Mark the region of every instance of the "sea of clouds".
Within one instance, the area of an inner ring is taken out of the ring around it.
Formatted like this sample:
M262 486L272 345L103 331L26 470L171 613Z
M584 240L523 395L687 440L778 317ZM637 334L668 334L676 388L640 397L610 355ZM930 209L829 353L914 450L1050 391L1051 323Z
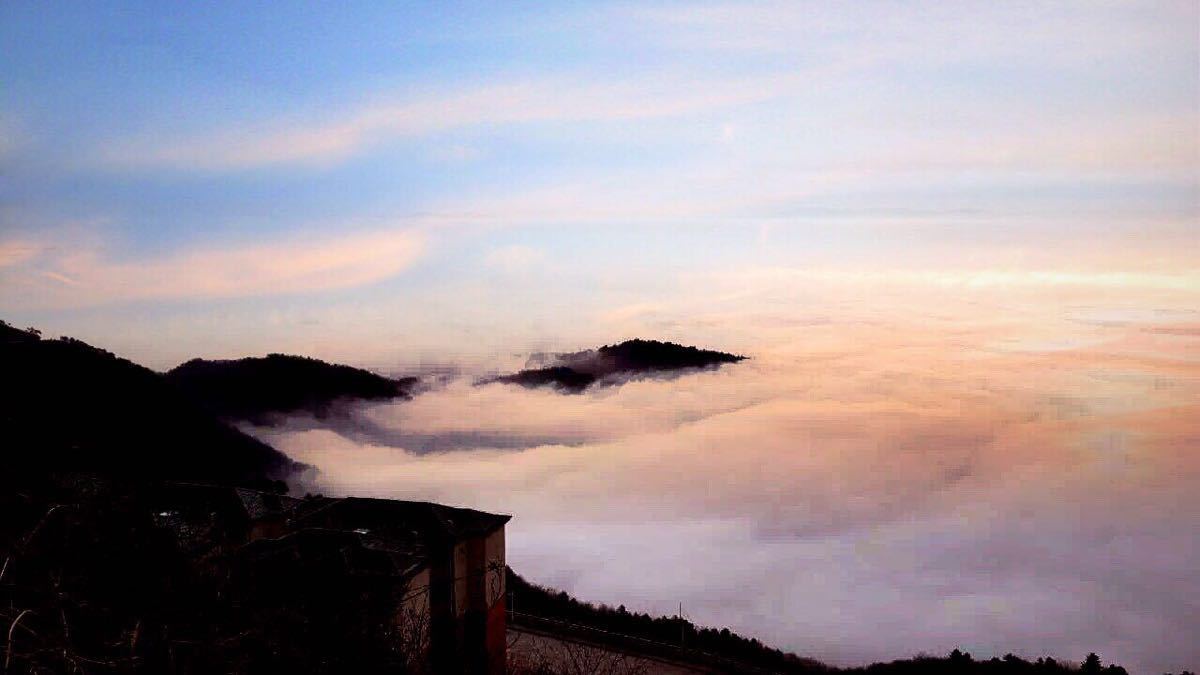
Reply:
M1077 661L1090 651L1142 673L1200 665L1200 582L1200 315L1164 296L1155 312L1110 293L1101 305L1061 288L1028 290L952 288L917 298L890 291L798 307L786 292L758 296L754 305L712 317L696 311L657 318L651 328L729 342L699 345L748 353L749 361L673 378L643 379L574 395L498 383L478 386L472 373L446 379L411 401L364 405L337 422L305 418L249 430L314 469L302 490L428 500L514 514L508 533L508 561L521 575L591 601L669 615L681 604L690 620L741 632L804 655L844 665L964 648L976 655L1050 655ZM737 326L722 336L713 325Z

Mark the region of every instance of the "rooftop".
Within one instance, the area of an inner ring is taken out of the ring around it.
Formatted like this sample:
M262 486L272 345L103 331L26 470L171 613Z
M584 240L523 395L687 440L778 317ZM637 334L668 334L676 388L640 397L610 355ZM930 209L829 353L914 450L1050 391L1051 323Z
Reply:
M351 497L343 498L312 497L304 500L293 510L292 521L298 526L316 525L351 530L363 530L381 536L394 536L457 540L461 538L486 535L506 524L512 516L424 502Z

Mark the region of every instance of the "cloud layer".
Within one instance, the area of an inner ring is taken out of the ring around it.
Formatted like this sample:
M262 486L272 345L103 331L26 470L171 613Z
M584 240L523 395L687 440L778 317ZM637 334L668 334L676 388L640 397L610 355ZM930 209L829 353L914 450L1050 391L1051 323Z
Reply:
M297 419L290 428L255 431L293 456L318 467L318 490L431 499L514 513L509 558L522 573L593 600L667 613L681 600L692 619L750 633L804 654L849 664L962 646L978 654L1051 654L1078 661L1090 649L1143 673L1179 669L1200 657L1190 639L1200 598L1189 576L1200 560L1197 440L1200 369L1192 314L1165 301L1158 313L1053 312L1029 299L1004 309L978 288L932 312L897 296L827 313L822 321L782 321L805 314L796 309L756 319L751 361L670 381L646 380L572 397L502 385L473 387L467 377L405 403L364 407L349 428L330 429Z

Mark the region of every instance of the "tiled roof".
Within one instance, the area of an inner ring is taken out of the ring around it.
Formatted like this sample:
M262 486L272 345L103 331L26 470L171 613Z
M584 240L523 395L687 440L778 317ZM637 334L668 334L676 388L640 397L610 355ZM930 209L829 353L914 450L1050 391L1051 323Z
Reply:
M213 544L208 540L222 537L229 528L244 532L255 522L273 518L286 520L285 528L292 533L313 529L343 532L367 549L421 555L430 546L488 534L508 522L511 516L424 502L363 498L336 498L313 496L302 499L248 489L188 483L171 483L163 486L155 495L155 520L193 547ZM335 536L306 534L306 538Z
M427 538L458 540L462 538L487 534L502 526L510 520L512 516L496 514L426 502L421 502L349 497L341 499L319 498L307 500L297 507L293 521L298 525L311 524L353 530L361 530L394 536L407 534Z

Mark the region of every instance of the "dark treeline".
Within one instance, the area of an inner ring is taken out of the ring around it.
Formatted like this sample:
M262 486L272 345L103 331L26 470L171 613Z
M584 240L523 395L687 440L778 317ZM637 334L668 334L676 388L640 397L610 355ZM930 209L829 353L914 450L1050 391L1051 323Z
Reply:
M6 674L61 673L229 674L422 672L396 635L392 620L398 601L390 587L363 586L363 579L338 566L339 556L313 557L311 565L286 567L291 572L262 574L241 546L247 535L220 518L176 530L158 521L173 514L159 505L176 481L252 487L273 492L286 491L282 479L301 467L273 448L237 430L161 374L72 338L44 339L36 329L20 329L0 321L0 419L5 435L0 447L0 619L0 671Z
M1045 657L1030 661L1008 653L1003 657L994 657L984 660L976 660L968 653L955 649L946 657L919 656L910 659L874 664L862 668L844 669L840 672L851 673L898 675L916 674L951 675L962 673L994 674L999 675L1033 673L1084 673L1088 675L1129 675L1124 667L1113 665L1103 666L1097 654L1089 654L1080 664Z
M765 645L757 639L744 637L726 628L718 629L699 626L676 617L657 616L627 611L624 606L613 607L583 602L561 591L530 583L509 568L507 579L508 587L516 612L576 624L664 644L676 645L741 663L761 671L803 674L832 673L874 675L945 674L1016 675L1030 673L1079 673L1113 675L1127 675L1125 668L1115 665L1103 666L1094 653L1077 663L1045 657L1030 661L1011 654L984 659L974 659L971 654L956 650L944 657L923 656L855 668L837 668ZM1193 675L1186 671L1180 675Z
M43 339L35 329L20 330L0 321L0 424L4 428L5 471L13 473L56 471L91 472L128 477L178 478L235 483L269 489L280 489L271 479L282 479L300 467L279 452L213 416L159 373L72 338Z
M328 415L337 401L346 399L379 400L410 397L418 382L416 378L390 379L365 370L305 357L270 353L267 357L232 360L211 360L193 359L166 373L166 378L217 415L228 418L268 422L270 414L306 411L318 416Z
M652 340L634 339L617 344L604 346L597 349L556 355L548 366L521 370L516 373L498 377L488 381L522 385L528 387L553 386L567 393L578 393L594 385L617 384L629 378L707 368L738 362L747 357L717 351Z
M602 346L595 353L583 352L563 356L564 362L578 369L614 372L629 371L639 372L699 368L742 361L746 357L723 352L653 340L633 339L618 344Z
M629 612L623 605L615 608L604 605L595 605L578 600L566 593L531 583L509 568L507 576L507 584L514 610L521 613L573 623L669 645L680 645L682 637L684 647L714 654L768 670L792 673L816 673L831 672L823 664L766 646L757 639L743 637L726 629L703 628L675 617L653 617L644 613Z
M514 374L502 376L489 381L520 385L531 388L546 386L552 386L565 392L578 393L592 385L598 380L595 375L578 371L566 366L550 366L552 367L522 370Z

